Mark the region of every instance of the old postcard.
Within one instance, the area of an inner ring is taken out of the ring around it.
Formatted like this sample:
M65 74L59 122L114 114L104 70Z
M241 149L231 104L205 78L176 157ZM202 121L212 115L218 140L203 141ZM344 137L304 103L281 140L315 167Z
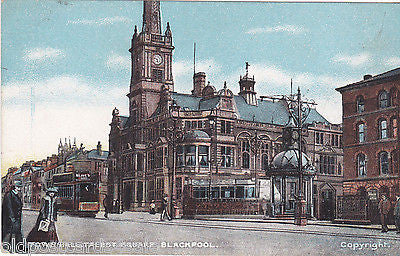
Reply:
M1 8L1 85L2 251L9 253L40 254L224 255L400 255L400 144L398 123L400 110L400 5L393 3L346 3L119 1L68 1L3 0Z

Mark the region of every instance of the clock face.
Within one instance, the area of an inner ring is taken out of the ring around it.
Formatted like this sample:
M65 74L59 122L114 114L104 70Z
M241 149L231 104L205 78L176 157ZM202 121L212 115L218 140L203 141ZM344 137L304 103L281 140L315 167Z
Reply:
M156 53L153 57L153 62L155 65L159 65L161 64L163 60L161 55L157 54Z

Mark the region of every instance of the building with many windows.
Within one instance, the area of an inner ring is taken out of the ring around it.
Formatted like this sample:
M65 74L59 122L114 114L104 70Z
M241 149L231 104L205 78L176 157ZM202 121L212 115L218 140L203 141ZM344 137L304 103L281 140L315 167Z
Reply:
M153 199L159 204L164 195L168 195L176 204L180 210L185 210L185 199L203 203L204 209L196 209L196 213L239 213L240 208L253 209L253 213L260 213L260 203L263 199L270 203L271 180L266 176L266 172L274 156L281 152L283 142L282 133L289 120L287 96L275 98L268 97L258 98L255 88L256 79L248 73L247 67L244 75L238 78L240 90L239 95L234 95L225 83L219 91L210 82L206 83L206 74L202 72L195 73L193 77L192 94L185 94L174 91L172 55L173 49L171 28L168 22L164 34L161 29L160 3L156 1L144 1L143 27L140 33L135 26L131 48L132 70L129 97L129 116L122 116L117 108L113 109L109 137L109 176L108 191L113 200L120 202L122 210L144 210ZM342 125L331 124L313 108L307 120L308 128L304 138L304 150L317 170L313 192L314 203L327 206L314 207L315 215L331 219L335 212L335 198L342 193L341 188L343 157L341 147ZM293 210L288 200L286 206L273 209ZM296 190L296 181L292 185L292 192ZM329 211L322 210L329 206ZM283 204L280 200L276 204Z
M392 70L375 76L365 75L363 80L337 89L342 95L343 108L344 164L344 194L353 195L357 194L363 197L369 202L371 206L369 212L373 211L381 194L385 194L393 200L396 192L400 192L399 165L399 145L400 145L398 124L399 116L399 110L400 68ZM365 213L368 215L374 215L370 213ZM372 216L366 216L367 219Z

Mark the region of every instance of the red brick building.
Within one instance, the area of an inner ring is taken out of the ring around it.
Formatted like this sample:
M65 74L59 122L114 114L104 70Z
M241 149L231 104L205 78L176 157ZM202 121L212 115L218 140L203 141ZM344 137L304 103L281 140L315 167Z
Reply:
M173 199L180 210L184 208L199 214L246 214L261 213L259 206L263 200L274 205L275 212L271 211L271 215L285 213L294 215L294 197L298 179L284 178L272 185L271 178L265 175L273 158L282 151L283 137L283 130L289 122L289 105L287 96L275 97L257 97L256 77L250 75L246 67L246 73L238 78L239 94L235 96L230 89L232 85L220 84L221 89L217 90L204 72L193 73L193 84L183 85L194 89L191 94L175 92L172 71L173 66L172 57L174 48L171 27L168 22L164 33L161 27L160 3L156 1L144 1L143 24L141 32L135 27L130 51L132 63L131 81L129 93L129 116L120 115L118 108L113 109L109 137L109 171L108 194L124 210L147 210L150 202L154 199L159 205L164 195L168 195L170 203ZM310 158L316 169L315 181L307 187L306 193L309 199L308 211L318 218L331 219L335 214L336 197L342 194L342 173L343 159L340 141L342 134L341 125L331 123L313 108L306 121L308 128L304 138L305 152ZM285 193L275 195L271 190L271 186L288 188Z
M365 197L369 200L376 201L381 194L388 194L393 201L394 193L400 191L399 160L399 145L400 145L398 124L399 118L399 110L400 68L392 70L375 76L365 75L364 80L335 89L342 94L343 114L344 179L343 190L344 194L357 194Z

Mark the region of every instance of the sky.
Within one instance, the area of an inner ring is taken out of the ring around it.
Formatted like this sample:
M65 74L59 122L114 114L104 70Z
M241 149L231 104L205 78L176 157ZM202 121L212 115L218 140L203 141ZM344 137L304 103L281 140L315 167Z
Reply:
M169 2L161 2L163 32L166 27L166 22L170 22L174 42L173 68L175 91L188 93L192 90L193 43L196 42L196 71L206 71L208 81L218 89L222 88L224 81L235 94L239 89L239 76L245 73L245 61L250 62L249 73L255 76L257 96L289 94L291 78L295 87L300 86L305 98L316 100L318 111L333 123L341 123L341 95L333 89L361 80L364 74L376 75L400 66L400 4L354 3L266 3L244 2ZM10 166L19 166L27 160L40 160L56 152L60 138L76 138L78 146L82 142L87 149L94 148L100 140L104 149L108 149L108 136L113 107L117 107L122 115L128 115L128 97L130 74L130 56L128 51L135 24L140 30L142 25L142 1L64 1L4 0L1 6L1 120L1 166L3 175Z

